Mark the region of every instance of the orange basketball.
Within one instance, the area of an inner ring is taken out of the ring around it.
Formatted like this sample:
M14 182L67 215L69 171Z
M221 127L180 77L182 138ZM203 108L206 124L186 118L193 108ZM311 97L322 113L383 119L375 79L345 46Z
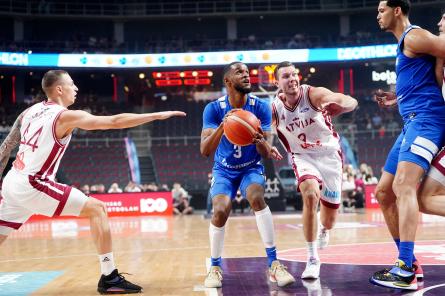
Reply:
M228 140L232 143L239 146L245 146L249 145L253 143L254 135L258 131L260 126L260 122L256 116L252 113L248 111L242 110L237 110L228 115L224 124L224 133Z

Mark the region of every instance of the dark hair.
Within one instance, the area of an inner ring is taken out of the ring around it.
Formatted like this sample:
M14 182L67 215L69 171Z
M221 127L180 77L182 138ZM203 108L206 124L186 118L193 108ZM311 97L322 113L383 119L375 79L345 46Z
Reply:
M68 74L66 71L62 70L48 70L44 75L42 79L42 88L45 93L47 93L48 88L52 87L55 83L59 81L63 74Z
M280 68L288 67L290 66L294 66L291 62L287 61L282 61L284 62L279 63L276 67L274 71L274 76L277 81L278 79L278 72Z
M224 65L223 72L223 82L227 75L230 71L233 65L239 64L243 64L243 63L239 61L234 61L236 62L233 62L225 66Z
M387 1L386 5L392 8L400 7L404 15L408 15L409 13L411 4L409 0L387 0Z

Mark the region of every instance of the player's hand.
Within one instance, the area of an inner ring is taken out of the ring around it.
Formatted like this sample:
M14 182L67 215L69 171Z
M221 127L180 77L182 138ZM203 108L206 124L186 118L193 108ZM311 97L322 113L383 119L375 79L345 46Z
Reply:
M270 151L270 156L275 160L279 160L283 159L283 156L279 153L278 149L274 146L273 146Z
M255 144L259 144L266 141L266 139L265 139L263 130L262 130L260 126L258 130L254 135L253 138L253 143Z
M163 120L167 119L171 117L177 116L184 117L186 116L186 113L181 111L166 111L162 112L158 112L159 116L159 120Z
M374 98L380 107L385 108L389 108L393 107L397 105L397 98L395 93L393 92L386 92L380 89L379 89L375 92L375 96Z
M342 113L343 112L343 108L339 105L338 104L333 102L330 102L322 106L322 111L328 115L332 117L336 116Z

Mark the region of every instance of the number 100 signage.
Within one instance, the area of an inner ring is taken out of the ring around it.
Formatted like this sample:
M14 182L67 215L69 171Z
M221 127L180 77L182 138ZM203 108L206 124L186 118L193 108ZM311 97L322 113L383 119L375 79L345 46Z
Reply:
M172 197L171 192L142 192L140 193L126 193L104 194L92 194L92 196L104 202L107 207L108 216L135 216L158 215L172 215Z

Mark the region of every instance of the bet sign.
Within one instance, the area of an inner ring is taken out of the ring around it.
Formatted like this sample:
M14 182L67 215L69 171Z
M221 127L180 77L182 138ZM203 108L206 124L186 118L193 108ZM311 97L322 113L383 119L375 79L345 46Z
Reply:
M381 82L385 82L389 85L393 85L396 84L396 81L397 77L396 72L388 70L384 71L386 72L382 72L372 71L372 81L378 82L383 81Z

